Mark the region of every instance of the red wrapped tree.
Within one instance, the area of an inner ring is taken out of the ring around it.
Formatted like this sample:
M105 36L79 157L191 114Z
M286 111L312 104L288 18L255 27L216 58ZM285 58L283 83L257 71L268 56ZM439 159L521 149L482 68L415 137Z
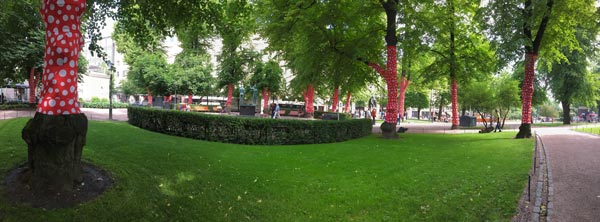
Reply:
M82 150L86 140L87 124L87 117L81 113L78 101L77 86L78 55L84 43L84 39L80 31L81 18L86 6L86 0L43 0L41 11L46 28L46 46L42 81L43 89L34 118L29 121L22 132L22 136L28 145L28 170L30 174L29 183L34 193L68 193L72 191L75 184L83 180L81 158Z

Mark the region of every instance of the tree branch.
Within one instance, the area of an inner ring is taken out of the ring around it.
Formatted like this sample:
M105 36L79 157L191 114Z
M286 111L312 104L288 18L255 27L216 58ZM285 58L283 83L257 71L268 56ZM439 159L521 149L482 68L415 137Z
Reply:
M553 4L553 0L548 0L546 5L547 9L545 12L544 17L543 17L537 32L535 40L533 42L533 52L537 54L541 45L542 38L547 26L548 22L550 18L550 15L552 11Z
M429 50L441 56L445 59L448 59L447 56L446 57L443 53L433 49Z

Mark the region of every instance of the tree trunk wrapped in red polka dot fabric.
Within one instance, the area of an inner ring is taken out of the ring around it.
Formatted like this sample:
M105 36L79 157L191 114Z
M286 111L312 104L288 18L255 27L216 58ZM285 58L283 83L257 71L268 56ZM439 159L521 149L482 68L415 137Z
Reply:
M77 100L77 78L78 56L81 49L84 44L84 40L80 30L81 17L85 9L86 4L85 0L43 0L41 12L46 28L46 47L44 61L42 97L38 104L37 112L49 115L63 115L76 114L80 113L79 104Z
M85 114L80 113L79 105L77 101L77 72L79 51L83 45L83 38L79 30L82 15L86 6L85 0L43 0L41 11L46 28L46 44L44 60L44 67L42 80L43 88L35 116L28 121L22 132L22 137L28 146L28 160L26 172L28 176L25 182L36 196L43 195L50 195L54 199L58 200L62 197L67 197L83 180L83 166L81 162L82 151L86 141L88 122Z

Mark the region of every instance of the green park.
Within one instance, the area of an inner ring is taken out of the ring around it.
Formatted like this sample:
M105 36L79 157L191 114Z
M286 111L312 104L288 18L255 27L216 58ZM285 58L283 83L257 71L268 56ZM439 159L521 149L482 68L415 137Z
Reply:
M596 0L479 0L378 0L336 1L298 0L188 0L23 0L0 2L0 221L520 221L594 221L600 218L600 124L600 2Z

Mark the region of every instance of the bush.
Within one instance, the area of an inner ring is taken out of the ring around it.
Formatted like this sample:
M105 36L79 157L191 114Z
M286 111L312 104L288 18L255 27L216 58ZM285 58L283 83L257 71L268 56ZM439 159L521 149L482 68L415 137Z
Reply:
M107 101L98 101L94 102L85 102L81 103L81 107L86 108L93 108L108 109L110 105L111 104ZM129 107L129 104L127 103L117 102L113 102L113 108L125 108Z
M23 103L8 103L4 104L1 104L0 106L0 110L7 110L24 109L33 109L35 108L37 104Z
M319 119L323 119L323 115L326 115L335 116L337 120L337 117L338 113L336 112L330 112L314 111L314 118ZM352 119L351 115L347 113L339 113L339 119L342 120L347 120Z
M238 117L226 115L213 115L200 113L129 107L128 112L129 124L152 131L172 135L204 140L228 143L273 145L278 144L309 144L338 142L370 135L372 130L371 120L362 119L358 120L328 121L316 121L243 117Z

